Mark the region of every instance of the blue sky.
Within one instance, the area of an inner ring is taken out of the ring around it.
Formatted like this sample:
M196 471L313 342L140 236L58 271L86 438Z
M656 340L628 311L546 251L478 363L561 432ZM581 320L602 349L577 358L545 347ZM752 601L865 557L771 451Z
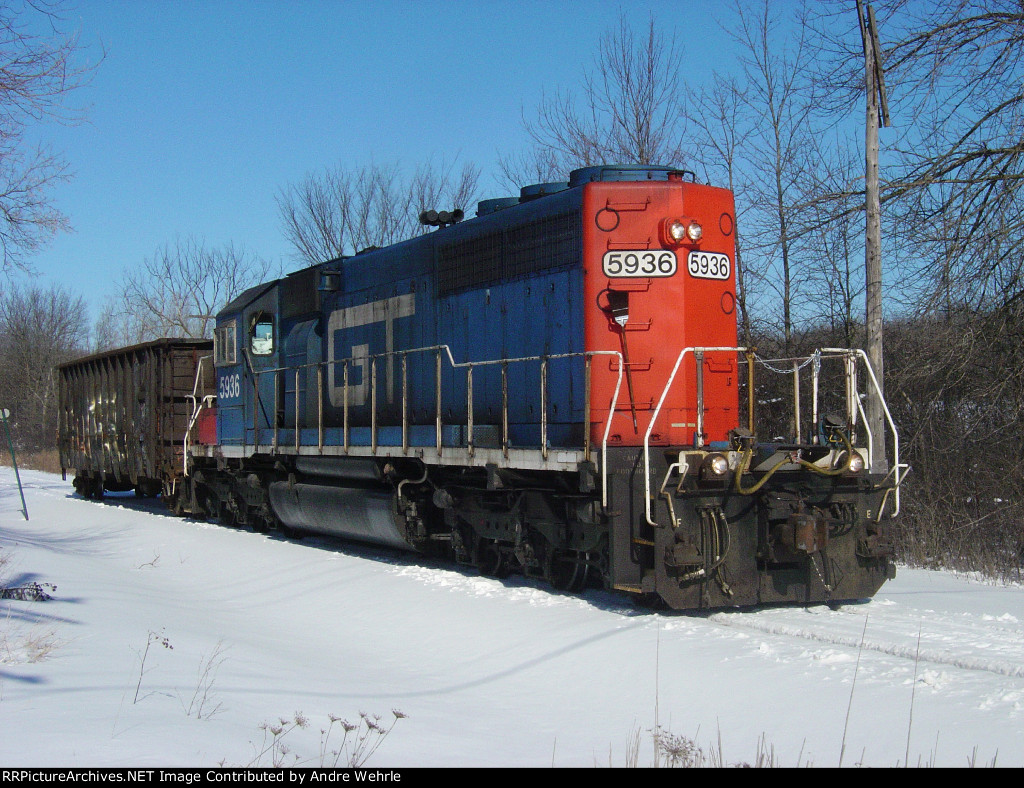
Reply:
M290 270L298 266L280 228L275 197L279 189L327 166L399 163L410 170L429 159L476 163L482 170L482 198L505 195L494 179L498 156L527 146L520 116L535 109L542 90L578 86L602 33L616 26L622 9L640 29L651 14L684 44L683 74L694 85L709 79L712 68L727 69L732 45L714 18L719 4L694 0L609 2L507 0L387 2L332 0L170 2L166 0L82 0L67 14L68 28L78 29L85 59L102 59L89 85L72 96L71 104L87 108L87 122L72 126L45 125L33 132L67 158L75 177L55 190L56 203L72 222L73 232L61 235L30 261L45 282L54 280L87 299L94 317L125 267L139 264L165 243L191 236L217 247L232 241Z

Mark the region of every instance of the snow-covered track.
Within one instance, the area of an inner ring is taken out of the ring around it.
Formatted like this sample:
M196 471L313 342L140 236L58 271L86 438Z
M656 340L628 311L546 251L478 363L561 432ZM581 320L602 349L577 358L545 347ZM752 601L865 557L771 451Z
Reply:
M919 662L987 672L1010 677L1024 678L1024 625L1012 614L995 615L990 613L948 612L902 605L891 601L877 600L869 603L846 605L833 609L828 607L759 609L754 611L718 612L709 616L709 621L728 627L802 639L820 644L876 652Z

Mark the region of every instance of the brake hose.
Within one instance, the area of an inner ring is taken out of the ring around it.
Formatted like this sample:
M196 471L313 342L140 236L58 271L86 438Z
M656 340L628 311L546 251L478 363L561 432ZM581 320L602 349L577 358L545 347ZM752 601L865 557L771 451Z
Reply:
M749 488L743 488L741 481L742 475L747 469L748 464L753 452L752 448L747 447L744 451L741 461L737 465L734 477L736 489L742 495L751 495L755 493L784 465L789 464L792 460L788 457L781 460L767 471L765 475ZM845 433L840 433L847 451L847 460L843 467L834 469L824 469L801 458L796 458L795 463L817 474L830 477L849 472L853 456L853 450L848 437Z

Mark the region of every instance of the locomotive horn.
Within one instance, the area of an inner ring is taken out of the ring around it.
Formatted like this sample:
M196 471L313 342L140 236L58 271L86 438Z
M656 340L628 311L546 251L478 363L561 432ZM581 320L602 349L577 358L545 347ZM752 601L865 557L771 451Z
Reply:
M455 209L451 211L444 211L426 210L420 213L419 220L421 224L429 226L444 227L461 221L464 217L464 212L460 209Z

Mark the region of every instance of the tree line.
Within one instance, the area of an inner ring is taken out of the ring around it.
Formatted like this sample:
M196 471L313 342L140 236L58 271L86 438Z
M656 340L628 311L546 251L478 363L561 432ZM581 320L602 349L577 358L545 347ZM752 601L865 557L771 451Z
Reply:
M1024 11L1015 0L876 0L871 9L877 26L892 126L881 134L881 188L886 325L885 389L913 472L905 488L898 547L906 560L1019 569L1024 549L1024 452L1024 263L1021 207ZM737 207L736 291L741 340L768 355L792 356L822 345L861 346L864 342L864 53L856 0L785 4L737 1L718 16L735 54L701 84L689 83L678 67L687 42L653 20L623 18L598 41L576 84L555 87L522 114L523 148L500 156L495 171L510 188L563 179L575 167L612 162L678 166L735 192ZM13 373L3 375L4 397L31 390L36 402L32 424L51 420L52 399L19 358L18 343L39 343L21 357L52 359L167 335L210 336L213 315L234 293L277 272L256 254L230 243L219 247L188 237L167 244L125 274L96 324L31 315L33 309L63 308L84 316L84 305L62 292L7 286L0 295L0 332ZM328 167L282 187L276 196L283 233L292 245L297 268L421 233L419 211L441 205L466 208L478 197L480 166L428 160L410 173L396 166ZM27 269L31 252L65 223L46 198L48 184L64 176L64 164L51 156L26 156L19 144L17 117L63 112L59 98L89 76L66 68L73 38L21 39L16 17L0 14L0 180L0 241L6 273ZM36 69L9 66L26 60L18 53L35 53ZM49 338L33 333L32 325L52 326ZM62 57L68 79L54 84Z

